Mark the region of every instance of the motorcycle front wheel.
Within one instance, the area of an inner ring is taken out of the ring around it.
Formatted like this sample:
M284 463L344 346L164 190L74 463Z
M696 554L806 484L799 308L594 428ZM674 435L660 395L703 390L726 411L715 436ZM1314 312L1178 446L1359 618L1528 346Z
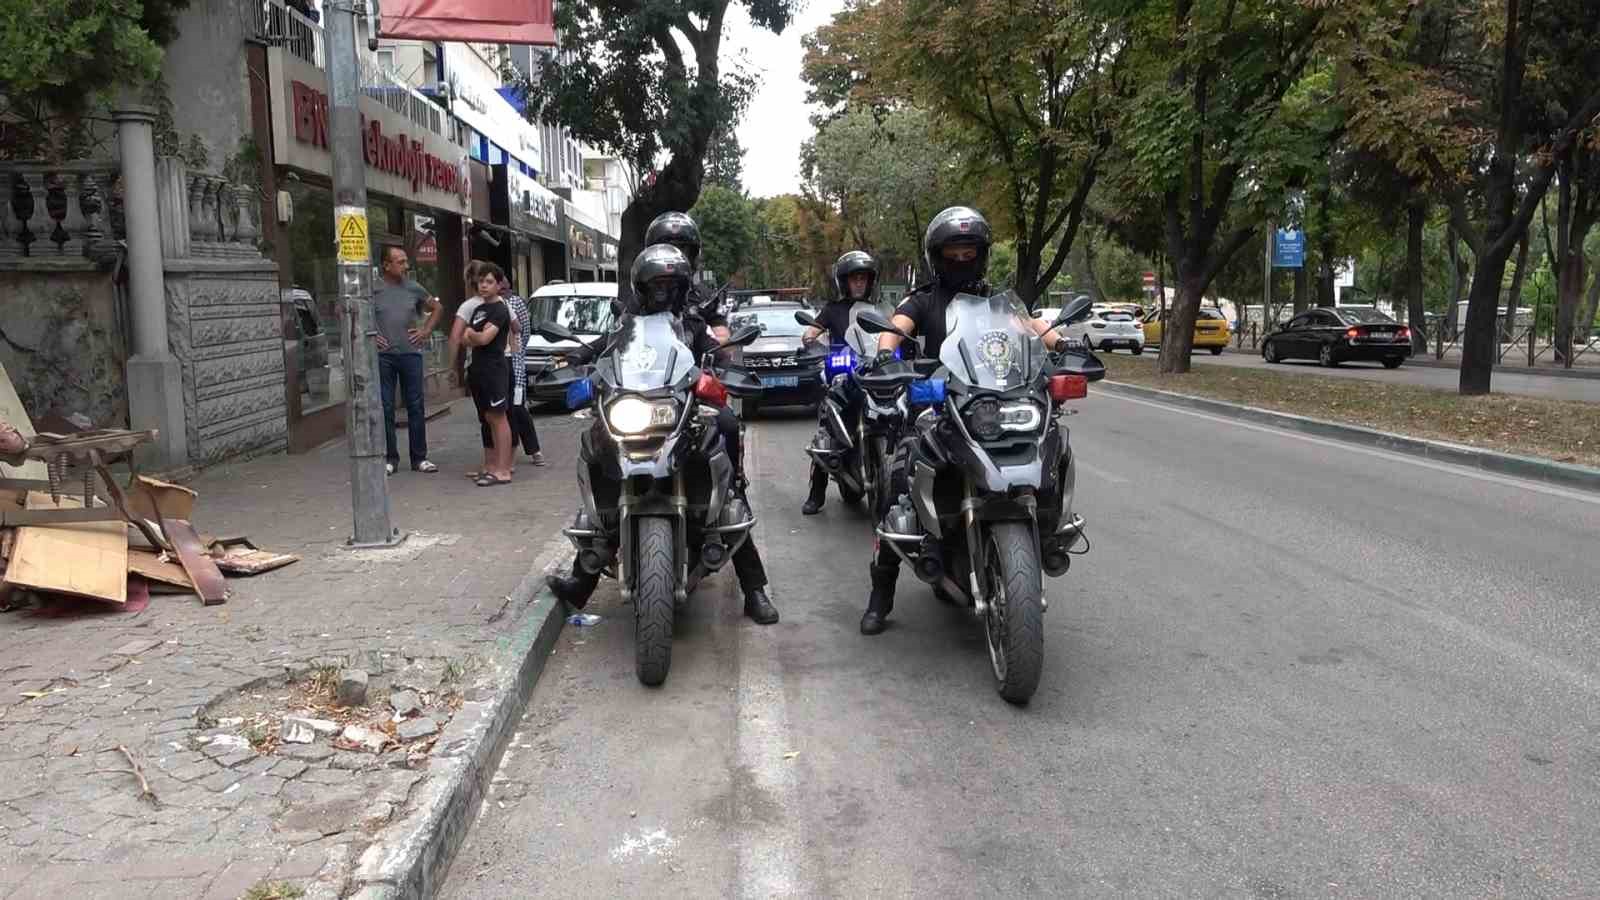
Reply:
M637 579L634 597L636 620L636 670L639 681L648 686L658 686L666 680L671 662L674 619L675 579L673 522L666 518L652 516L637 519Z
M1028 523L1023 522L998 522L989 526L985 573L989 595L984 625L997 690L1004 699L1015 704L1026 704L1035 692L1041 678L1043 659L1043 619L1041 567Z

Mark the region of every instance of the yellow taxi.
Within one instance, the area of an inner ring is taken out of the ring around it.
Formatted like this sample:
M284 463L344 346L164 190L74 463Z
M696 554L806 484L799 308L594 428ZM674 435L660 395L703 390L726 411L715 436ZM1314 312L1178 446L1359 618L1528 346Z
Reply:
M1220 355L1231 339L1231 332L1226 318L1219 309L1202 307L1198 310L1193 333L1193 349L1209 349L1213 355ZM1171 314L1170 310L1154 311L1144 320L1143 327L1146 345L1160 344L1165 323Z

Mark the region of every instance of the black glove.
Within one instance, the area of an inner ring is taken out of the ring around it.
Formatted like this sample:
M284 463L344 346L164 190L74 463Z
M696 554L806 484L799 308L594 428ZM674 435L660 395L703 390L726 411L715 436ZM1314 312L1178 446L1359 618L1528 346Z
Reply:
M881 367L896 360L895 351L891 350L879 349L873 363L875 367Z

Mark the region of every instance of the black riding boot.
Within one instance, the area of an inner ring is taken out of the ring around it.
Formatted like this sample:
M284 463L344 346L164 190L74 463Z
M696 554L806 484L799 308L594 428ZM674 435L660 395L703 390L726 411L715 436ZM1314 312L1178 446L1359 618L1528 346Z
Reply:
M886 629L886 619L893 607L894 593L899 567L891 565L874 565L869 566L872 583L872 590L866 611L861 619L860 630L863 635L878 635Z
M599 582L600 574L592 574L583 570L575 559L572 566L571 574L564 576L547 576L547 584L557 598L575 609L581 610L586 605Z
M811 467L809 495L802 508L802 514L808 516L813 515L820 511L825 502L829 481L829 477L826 469L814 461Z

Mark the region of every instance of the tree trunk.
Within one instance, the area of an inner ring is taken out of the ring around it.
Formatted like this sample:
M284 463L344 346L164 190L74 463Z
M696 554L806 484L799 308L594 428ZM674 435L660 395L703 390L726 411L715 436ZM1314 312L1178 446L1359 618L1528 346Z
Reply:
M1590 262L1588 267L1595 273L1590 285L1586 302L1578 317L1577 342L1586 346L1595 324L1595 317L1597 310L1600 306L1600 260Z
M1407 302L1407 320L1410 327L1413 352L1420 355L1427 350L1426 319L1423 273L1423 238L1427 214L1426 201L1418 201L1408 206L1406 265L1404 290Z
M1588 274L1588 261L1584 253L1584 246L1595 221L1595 210L1591 198L1575 197L1575 189L1582 186L1574 183L1570 166L1562 172L1554 263L1557 282L1557 300L1554 341L1556 358L1570 367L1574 343L1583 344L1590 327L1588 322L1579 322L1578 315Z
M1158 371L1164 374L1180 374L1190 372L1194 325L1203 297L1205 285L1198 276L1187 274L1196 270L1199 266L1179 265L1178 290L1167 321L1163 326L1160 354L1158 360Z
M1159 312L1165 312L1166 308L1165 277L1165 261L1163 255L1157 251L1153 259L1153 267L1156 277L1157 308Z
M1508 343L1516 338L1517 332L1516 321L1528 260L1530 239L1526 231L1518 245L1518 253L1510 287L1505 299L1506 304L1504 316L1500 330L1500 342Z
M1332 307L1336 305L1335 283L1335 275L1332 262L1324 253L1319 265L1317 292L1317 307Z
M631 272L633 260L642 248L645 230L654 218L664 212L690 210L698 198L703 178L701 159L688 160L675 156L659 173L654 183L636 193L622 215L618 252L618 296L624 303L632 299Z
M1293 270L1293 308L1296 315L1309 308L1308 287L1308 274L1303 264Z

